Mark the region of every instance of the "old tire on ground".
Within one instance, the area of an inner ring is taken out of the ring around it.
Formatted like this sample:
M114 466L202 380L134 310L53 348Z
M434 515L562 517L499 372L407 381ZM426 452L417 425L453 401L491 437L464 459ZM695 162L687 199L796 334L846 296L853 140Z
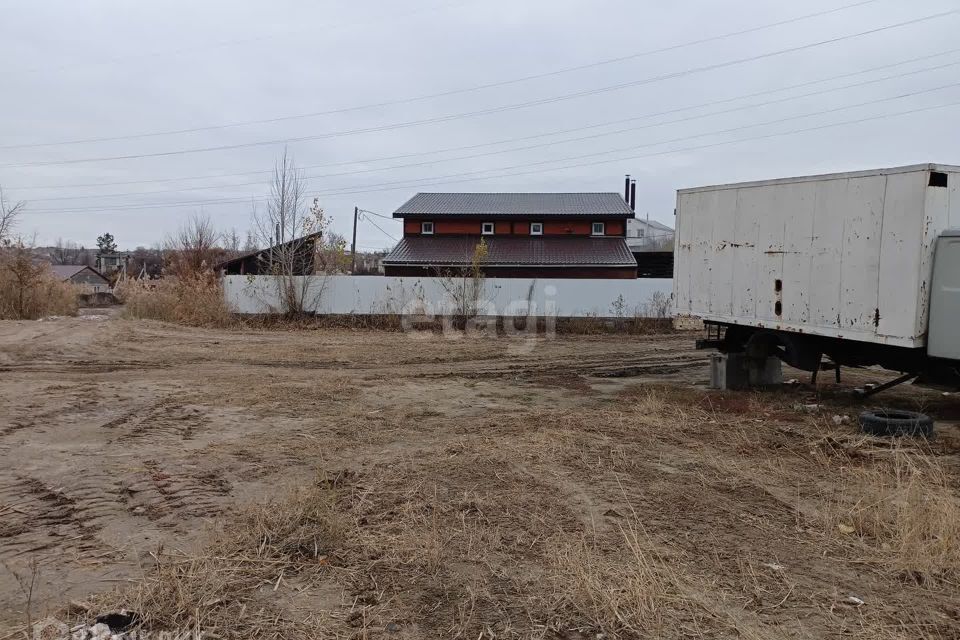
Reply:
M933 436L933 420L925 414L897 409L875 409L861 412L858 422L865 433L880 436L920 436L929 438Z

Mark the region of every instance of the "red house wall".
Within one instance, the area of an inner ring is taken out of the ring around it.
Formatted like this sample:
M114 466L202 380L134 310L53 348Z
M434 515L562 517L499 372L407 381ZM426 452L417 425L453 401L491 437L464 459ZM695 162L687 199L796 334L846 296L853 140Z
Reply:
M591 235L593 219L581 219L578 220L544 221L544 235L574 235L587 236ZM434 222L434 235L481 235L482 220L443 220ZM495 221L495 235L529 235L530 221L501 221ZM625 232L625 222L621 220L605 220L605 236L623 236ZM421 235L421 220L404 220L404 235Z
M576 278L619 279L635 279L637 275L636 267L582 267L576 266L553 268L531 267L521 267L485 267L482 272L488 277L549 278ZM438 270L434 268L415 266L398 266L384 265L384 276L405 277L428 277L437 276Z

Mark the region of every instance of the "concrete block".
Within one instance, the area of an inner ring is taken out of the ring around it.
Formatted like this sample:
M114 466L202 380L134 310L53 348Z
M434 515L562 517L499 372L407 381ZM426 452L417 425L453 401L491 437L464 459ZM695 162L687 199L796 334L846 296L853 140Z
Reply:
M761 361L749 358L743 353L732 353L724 354L718 353L711 356L710 371L710 388L725 390L746 389L754 387L772 386L782 384L782 374L781 361L775 357L769 357Z
M673 328L678 331L690 331L697 330L702 331L704 328L703 320L697 317L678 315L673 318Z
M763 387L780 385L783 383L782 368L782 363L779 358L771 356L764 361L749 360L748 367L749 385L752 387Z

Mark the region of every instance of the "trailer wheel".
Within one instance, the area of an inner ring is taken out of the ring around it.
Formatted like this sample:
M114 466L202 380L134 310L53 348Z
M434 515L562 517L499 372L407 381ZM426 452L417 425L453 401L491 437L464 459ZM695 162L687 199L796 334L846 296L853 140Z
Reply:
M819 371L822 354L817 344L807 337L792 335L785 332L773 331L760 331L752 334L746 342L746 351L748 356L756 358L765 358L771 356L775 356L792 367L807 371Z
M869 434L879 436L920 436L928 438L933 437L933 420L925 414L897 409L875 409L862 412L859 417L859 421L862 431Z

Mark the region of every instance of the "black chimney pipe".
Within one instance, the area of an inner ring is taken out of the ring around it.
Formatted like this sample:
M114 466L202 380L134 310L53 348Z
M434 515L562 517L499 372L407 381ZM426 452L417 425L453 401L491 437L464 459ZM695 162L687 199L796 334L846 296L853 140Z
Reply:
M630 202L630 176L628 173L625 177L625 181L624 196L625 201L629 206Z
M632 179L630 186L630 195L629 204L632 211L635 211L636 205L636 181Z

